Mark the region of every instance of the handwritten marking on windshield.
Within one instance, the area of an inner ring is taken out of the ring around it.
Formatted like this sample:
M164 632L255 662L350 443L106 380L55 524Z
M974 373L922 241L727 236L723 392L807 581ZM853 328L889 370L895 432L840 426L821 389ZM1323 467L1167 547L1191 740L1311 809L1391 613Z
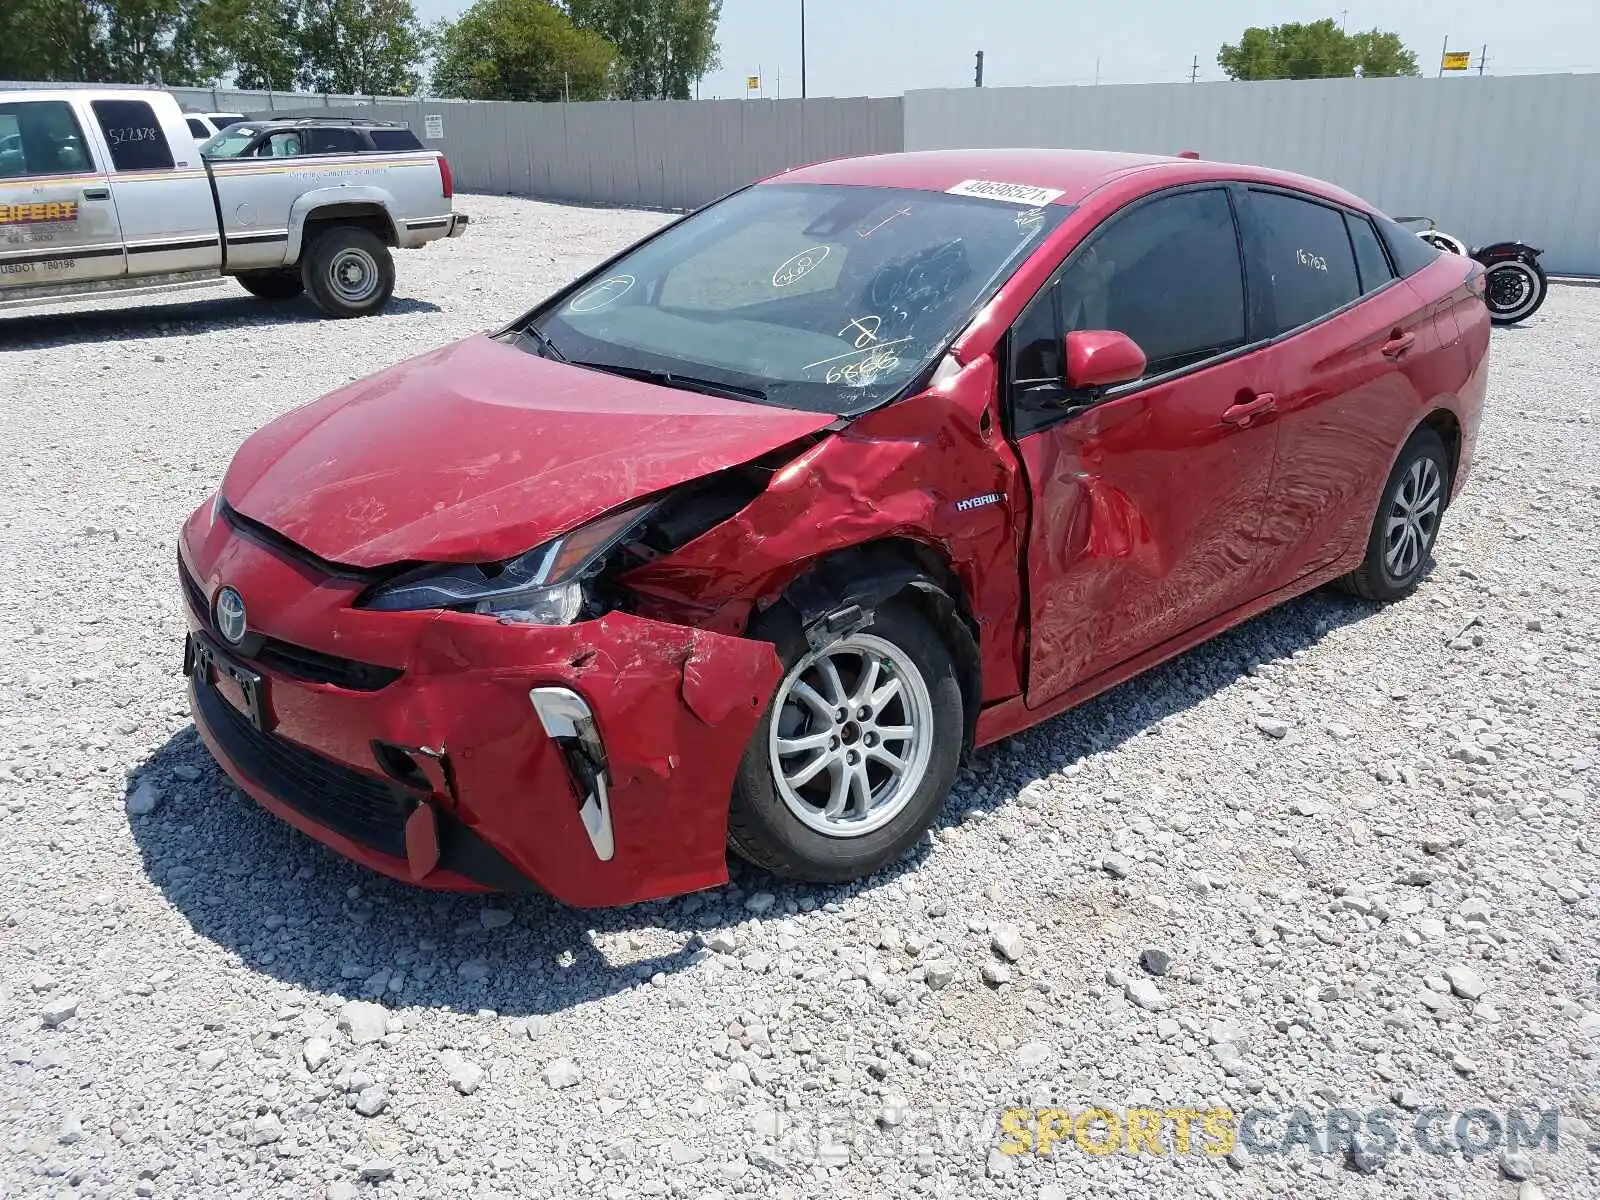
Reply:
M568 303L568 312L587 313L601 310L612 305L634 287L636 281L634 276L625 274L607 278L585 289Z
M1036 208L1018 213L1015 219L1015 223L1018 229L1030 234L1038 230L1044 219L1045 213L1042 208Z
M825 244L811 247L792 256L777 268L772 277L772 287L783 288L791 285L811 272L827 258L831 248Z
M854 342L856 349L861 349L878 340L878 332L882 323L882 317L875 315L869 315L864 317L854 318L845 327L838 332L838 336L845 337L853 328L858 334Z
M801 370L807 370L852 357L865 351L874 352L883 351L890 347L911 341L913 337L907 336L893 341L867 345L860 349L853 350L807 364Z
M865 239L884 227L899 216L909 216L912 212L911 206L907 206L893 212L877 224L868 229L860 229L856 231L859 238Z

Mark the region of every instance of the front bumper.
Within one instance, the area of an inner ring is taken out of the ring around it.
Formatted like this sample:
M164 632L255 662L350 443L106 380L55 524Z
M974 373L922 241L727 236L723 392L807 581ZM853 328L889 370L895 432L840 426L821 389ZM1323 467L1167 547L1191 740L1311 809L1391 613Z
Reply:
M205 640L263 683L257 727L235 681L205 661L189 677L189 696L198 732L225 771L262 806L339 852L387 875L435 888L477 890L537 887L576 907L626 904L725 883L726 822L734 772L782 671L771 645L616 613L568 628L513 625L453 612L383 613L351 608L361 582L328 577L210 516L209 506L192 516L179 549L192 639ZM589 715L603 752L604 837L596 829L596 782L576 763L560 720L536 709L534 693L569 693ZM252 634L269 642L252 657L228 649L218 636L207 608L224 582L244 596ZM328 663L355 663L361 671L337 670Z

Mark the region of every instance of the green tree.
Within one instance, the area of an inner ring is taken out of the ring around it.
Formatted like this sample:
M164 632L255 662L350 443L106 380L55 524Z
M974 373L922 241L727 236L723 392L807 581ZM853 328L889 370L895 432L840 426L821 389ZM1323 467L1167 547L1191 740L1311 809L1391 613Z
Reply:
M300 65L296 82L314 91L359 94L413 94L421 83L418 66L431 47L432 33L421 25L410 0L306 0L299 28Z
M1397 34L1375 30L1354 34L1351 38L1356 47L1356 57L1365 77L1379 77L1416 76L1420 74L1415 54L1404 45Z
M1232 80L1325 78L1354 75L1358 66L1365 77L1418 75L1415 55L1405 48L1397 35L1376 30L1350 35L1345 33L1332 18L1306 23L1286 23L1268 28L1252 27L1245 30L1238 44L1225 44L1218 50L1217 63Z
M614 94L621 99L689 99L694 81L721 65L716 35L723 0L567 0L567 8L575 27L601 35L618 49L619 59Z
M301 28L303 0L213 0L205 9L204 19L212 36L226 51L234 85L244 89L288 90L293 88L302 63Z
M617 49L593 31L575 29L566 13L547 0L478 0L453 24L442 24L437 35L439 49L433 72L433 90L440 95L483 100L557 101L569 96L573 100L603 100L608 93L610 71Z
M171 85L195 85L216 82L228 66L228 57L205 18L206 0L93 0L85 6L99 12L108 81L128 83L165 83Z
M105 46L100 27L100 13L80 0L0 0L0 79L80 82L106 78Z

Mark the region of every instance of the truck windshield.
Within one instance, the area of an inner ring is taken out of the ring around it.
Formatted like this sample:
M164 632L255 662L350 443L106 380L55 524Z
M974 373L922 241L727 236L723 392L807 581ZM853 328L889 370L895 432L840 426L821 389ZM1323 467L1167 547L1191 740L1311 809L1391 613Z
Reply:
M201 154L205 157L235 157L242 153L254 138L256 131L254 127L239 125L233 125L215 135L200 147Z
M534 336L516 339L523 348L595 367L705 390L717 388L779 406L847 415L864 412L891 397L929 366L1024 258L1071 210L1066 206L1030 207L1001 200L895 188L770 184L750 188L686 218L533 317Z

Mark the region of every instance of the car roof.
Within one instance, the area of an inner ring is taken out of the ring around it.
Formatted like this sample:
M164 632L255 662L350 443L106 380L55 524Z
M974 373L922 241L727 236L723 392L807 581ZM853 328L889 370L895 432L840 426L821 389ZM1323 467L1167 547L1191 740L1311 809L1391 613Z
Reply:
M1262 167L1160 155L1076 149L1019 148L918 151L841 159L794 168L762 182L894 187L943 192L971 180L1017 184L1061 192L1054 203L1072 206L1107 184L1139 175L1147 190L1193 182L1228 180L1273 184L1313 193L1362 210L1373 211L1371 206L1325 181Z
M272 118L248 120L246 123L253 129L260 130L286 128L309 128L321 126L347 128L397 129L403 127L397 122L365 118L316 117L312 118Z

